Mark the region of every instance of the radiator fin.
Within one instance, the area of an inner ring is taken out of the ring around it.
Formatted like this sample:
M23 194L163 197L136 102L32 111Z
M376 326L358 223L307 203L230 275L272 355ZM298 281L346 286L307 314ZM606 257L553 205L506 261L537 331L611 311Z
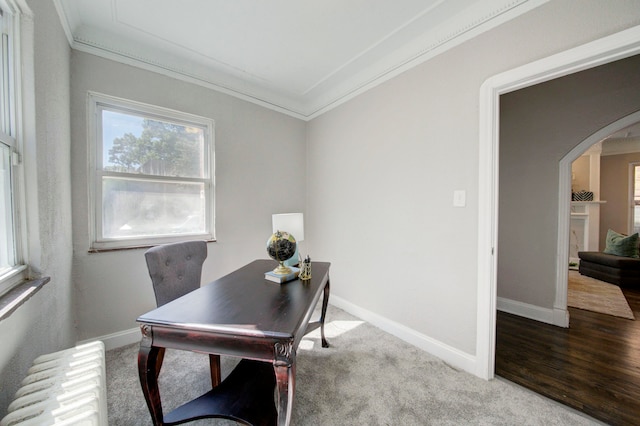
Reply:
M0 422L0 426L42 426L51 425L60 426L64 425L85 426L107 426L106 376L104 344L100 341L78 345L73 348L41 356L35 359L13 401L8 408L8 413Z

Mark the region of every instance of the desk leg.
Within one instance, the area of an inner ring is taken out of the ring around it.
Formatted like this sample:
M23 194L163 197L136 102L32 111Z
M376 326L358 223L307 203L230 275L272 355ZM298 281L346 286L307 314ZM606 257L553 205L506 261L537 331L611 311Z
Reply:
M282 345L276 344L276 350L279 351L276 362L274 364L274 369L277 387L277 398L276 405L278 417L278 426L287 426L290 424L293 407L293 400L295 387L296 354L291 345Z
M325 337L324 327L330 291L330 280L328 279L326 284L324 288L323 302L322 307L320 320L321 326L321 332L322 348L328 348L329 344Z
M143 393L153 421L153 425L163 425L163 416L157 377L157 372L158 366L157 364L160 348L152 346L151 329L147 326L141 326L143 336L140 345L138 357L138 363L139 377Z

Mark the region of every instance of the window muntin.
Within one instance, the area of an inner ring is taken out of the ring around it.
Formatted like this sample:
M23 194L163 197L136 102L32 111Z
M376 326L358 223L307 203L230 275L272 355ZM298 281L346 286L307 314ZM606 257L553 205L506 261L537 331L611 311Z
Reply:
M214 196L213 163L213 120L161 108L96 94L90 94L95 139L94 172L94 227L93 249L108 249L151 245L181 239L196 238L213 239Z

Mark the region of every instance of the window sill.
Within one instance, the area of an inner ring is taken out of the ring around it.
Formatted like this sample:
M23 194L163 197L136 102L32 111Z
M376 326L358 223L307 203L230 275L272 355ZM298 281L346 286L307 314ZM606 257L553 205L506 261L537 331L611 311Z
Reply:
M169 243L174 242L186 241L191 239L187 237L183 237L167 241L161 241L153 243L143 244L133 246L119 247L112 247L98 248L94 247L89 249L87 252L91 254L100 253L118 251L132 250L141 249L148 249L155 246ZM202 240L208 243L218 242L216 239L204 238L197 238L194 240Z
M27 280L12 289L0 297L0 321L1 321L7 318L17 309L40 290L42 287L50 281L50 277L36 278L38 279Z

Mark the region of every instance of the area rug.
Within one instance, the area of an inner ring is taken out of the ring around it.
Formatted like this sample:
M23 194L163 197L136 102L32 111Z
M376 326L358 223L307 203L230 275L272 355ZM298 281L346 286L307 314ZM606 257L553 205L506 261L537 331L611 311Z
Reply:
M568 306L628 319L635 320L634 315L624 295L621 290L617 285L611 284L589 277L582 275L577 271L570 270L568 282Z

